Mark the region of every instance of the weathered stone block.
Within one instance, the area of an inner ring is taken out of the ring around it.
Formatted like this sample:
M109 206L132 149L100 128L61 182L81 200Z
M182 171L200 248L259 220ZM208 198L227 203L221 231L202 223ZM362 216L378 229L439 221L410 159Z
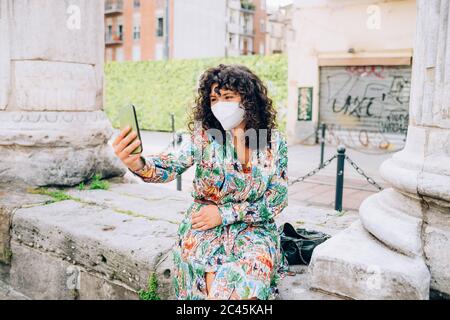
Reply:
M443 228L433 227L428 227L426 230L426 236L425 253L427 260L427 264L429 264L432 277L431 280L431 288L443 293L450 294L450 263L449 265L450 257L450 230L444 230Z
M9 242L10 240L10 234L9 232L11 224L11 211L7 208L0 205L0 263L9 263L11 255L11 251Z
M424 260L420 257L411 258L393 251L383 245L371 236L358 221L349 228L317 247L314 251L310 267L311 277L311 287L355 299L428 299L430 287L430 274Z
M127 287L120 283L115 282L105 278L99 275L95 275L86 271L82 269L79 275L79 280L80 286L78 292L78 299L83 300L136 300L139 298L137 293L134 289Z
M431 288L435 290L450 296L450 208L440 208L431 205L427 213L427 223L424 232L424 253L431 272Z
M29 298L15 290L7 284L1 281L1 277L0 280L0 301L15 300L30 300ZM1 264L0 267L1 269Z
M79 200L76 201L65 201L45 206L19 209L14 216L13 222L12 235L14 241L36 248L41 252L51 252L58 258L83 267L90 273L99 273L109 279L118 281L124 285L135 290L146 288L149 275L156 270L161 260L171 249L175 242L177 225L172 223L155 219L150 220L120 211L98 205L85 203ZM16 258L14 247L12 256ZM168 291L162 287L162 292Z
M70 300L76 298L77 292L67 285L70 279L66 272L70 264L60 259L52 259L45 256L41 253L12 242L12 248L14 252L14 256L12 260L12 266L10 272L10 285L20 292L26 292L27 296L33 299L47 299Z
M100 64L103 58L104 46L104 14L103 1L79 0L68 1L52 0L15 0L9 2L11 15L11 59L16 60L40 60L82 63L94 65Z
M13 66L14 74L14 84L13 86L11 106L15 109L31 111L42 111L46 110L55 111L90 111L101 109L103 105L97 105L96 100L97 94L102 91L102 82L96 78L97 74L93 65L87 64L44 61L16 61Z
M26 292L27 296L33 299L63 300L86 299L106 299L125 300L137 299L137 295L136 291L121 284L92 273L88 273L84 268L74 265L69 262L54 256L48 253L44 253L30 247L25 246L13 241L12 248L14 252L14 256L10 273L10 284L16 290L22 292Z
M4 185L0 185L0 263L9 264L12 253L10 246L10 230L12 222L12 218L15 212L15 210L21 207L37 204L41 204L50 199L49 197L41 195L33 194L28 193L25 189L25 186L15 185Z
M126 173L126 169L114 154L112 149L107 143L112 133L111 124L102 111L94 112L0 112L0 151L2 155L2 162L0 162L0 180L8 181L22 180L32 185L75 185L91 177L95 172L100 173L104 177L121 176Z
M51 149L39 148L0 147L0 152L4 158L0 165L0 180L6 182L11 181L22 181L35 186L45 186L49 185L66 186L73 186L90 178L96 173L106 178L125 174L125 169L114 156L109 145L95 147L82 149L70 148L55 148Z
M15 146L13 145L28 147L62 147L85 148L102 145L106 145L113 132L111 126L110 122L104 113L100 111L93 112L0 112L0 146Z

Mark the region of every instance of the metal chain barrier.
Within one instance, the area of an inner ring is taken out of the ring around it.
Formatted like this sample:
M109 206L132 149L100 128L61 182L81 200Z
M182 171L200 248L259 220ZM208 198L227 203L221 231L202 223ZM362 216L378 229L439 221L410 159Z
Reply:
M311 171L305 175L297 178L291 181L289 181L288 185L292 185L299 182L303 182L306 179L312 176L313 176L330 164L333 160L337 158L337 155L335 155L333 156L327 160L321 165L315 169Z
M379 184L375 182L375 180L367 175L349 156L345 156L345 158L358 173L365 178L366 178L367 182L377 188L378 188L379 191L382 191L383 189Z

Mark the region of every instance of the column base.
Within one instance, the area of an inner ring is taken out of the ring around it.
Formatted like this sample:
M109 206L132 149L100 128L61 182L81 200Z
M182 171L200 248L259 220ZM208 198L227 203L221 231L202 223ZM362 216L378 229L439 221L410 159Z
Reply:
M409 257L391 250L373 237L363 227L361 222L357 221L347 229L316 248L314 252L310 267L311 279L311 287L342 296L355 299L378 299L382 300L389 299L428 299L430 288L430 273L422 257Z
M21 182L35 186L73 186L90 178L97 173L106 178L125 175L126 169L114 155L108 141L112 134L112 130L110 122L102 111L93 112L0 112L0 122L2 126L0 130L0 153L2 157L0 164L0 181L7 182Z

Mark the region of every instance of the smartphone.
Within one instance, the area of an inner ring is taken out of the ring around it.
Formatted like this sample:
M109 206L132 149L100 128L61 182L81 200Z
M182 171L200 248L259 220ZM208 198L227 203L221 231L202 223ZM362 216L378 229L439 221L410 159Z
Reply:
M137 132L137 136L130 144L137 140L138 138L142 143L136 112L135 106L131 104L122 108L119 115L119 121L121 130L122 130L128 126L132 128L128 134L132 132ZM143 149L142 144L134 150L131 154L139 154L143 152Z

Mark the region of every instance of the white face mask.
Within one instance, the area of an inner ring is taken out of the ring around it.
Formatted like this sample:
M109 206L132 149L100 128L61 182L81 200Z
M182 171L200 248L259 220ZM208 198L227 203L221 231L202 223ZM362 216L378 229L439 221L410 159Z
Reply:
M221 124L225 131L230 130L234 128L240 124L244 119L245 111L240 106L239 102L218 102L211 107L212 111L214 115Z

